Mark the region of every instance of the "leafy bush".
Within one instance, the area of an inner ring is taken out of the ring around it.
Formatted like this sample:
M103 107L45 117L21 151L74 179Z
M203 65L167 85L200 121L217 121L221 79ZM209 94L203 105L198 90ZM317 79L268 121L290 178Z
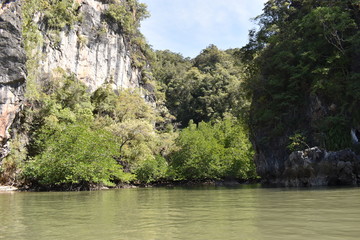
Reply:
M48 186L59 185L86 184L101 184L112 185L112 180L129 181L132 179L132 175L122 173L122 167L116 162L115 158L119 156L119 147L112 133L101 128L96 128L94 124L93 107L90 100L90 94L87 92L84 84L78 81L72 76L68 76L65 72L59 69L53 73L55 75L42 83L41 87L43 98L37 102L42 107L36 111L37 117L32 122L32 129L31 142L29 147L31 160L26 165L24 173L26 180Z
M139 34L140 21L150 16L146 9L146 4L140 3L136 0L127 0L121 1L117 0L119 1L114 1L115 3L110 4L108 9L105 13L108 19L108 21L117 23L122 29L125 33L131 36Z
M350 125L349 121L341 115L337 115L333 116L329 116L323 119L317 124L322 133L322 138L320 139L323 143L323 145L327 147L328 150L335 151L343 149L351 146L351 138L349 133Z
M47 6L43 9L44 13L44 21L48 28L61 30L66 26L70 27L72 26L74 22L76 22L80 20L80 18L77 13L76 10L79 6L78 5L74 0L60 0L62 1L54 0L48 0L44 2Z
M306 142L306 138L303 134L299 133L295 133L295 134L289 137L290 142L288 146L286 147L291 151L296 151L303 150L305 148L310 148L310 147Z
M148 183L157 181L163 179L167 178L168 164L164 157L158 155L154 157L147 159L143 161L136 167L135 171L134 171L138 180L144 183Z
M197 125L190 122L188 127L181 132L177 142L180 150L174 153L171 158L171 171L174 171L176 179L213 179L229 177L245 179L255 177L255 168L252 161L253 155L253 151L244 127L236 120L229 117L213 124L202 122Z
M172 151L175 134L171 127L165 129L161 132L155 132L155 122L160 118L151 106L137 93L130 90L120 91L119 95L115 95L113 91L107 85L95 91L91 98L92 102L95 107L94 111L98 116L96 119L96 128L105 129L112 133L114 139L119 147L119 155L117 159L125 166L127 166L127 170L135 173L139 181L148 183L154 181L164 178L167 168L167 164L163 156L167 155Z
M10 185L17 184L23 167L23 162L26 158L27 154L26 143L27 142L22 139L24 137L20 134L16 134L14 138L9 143L9 147L11 151L10 154L5 157L0 163L0 183L6 184Z
M27 179L37 180L40 184L49 185L74 184L84 183L89 184L94 183L98 184L113 185L112 181L115 180L127 181L131 180L131 176L123 172L121 166L113 158L118 155L118 147L112 136L109 132L102 130L94 130L87 126L79 124L72 124L62 131L58 131L47 137L45 143L44 150L31 161L27 163L24 174Z

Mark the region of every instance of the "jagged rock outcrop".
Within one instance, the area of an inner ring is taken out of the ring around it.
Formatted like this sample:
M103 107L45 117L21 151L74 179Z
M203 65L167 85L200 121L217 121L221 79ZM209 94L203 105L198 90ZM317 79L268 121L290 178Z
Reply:
M284 170L281 177L277 178L273 183L275 183L287 186L315 186L338 185L358 185L360 182L360 157L350 150L343 150L335 152L328 152L317 147L313 147L302 151L296 151L291 153L288 159L285 163Z
M108 24L105 20L104 13L108 5L99 0L78 0L79 6L78 12L82 17L80 22L74 24L71 28L60 31L58 38L59 42L56 44L47 31L46 26L42 20L41 13L36 20L44 40L44 44L39 50L44 56L39 63L40 70L42 79L48 77L57 68L61 68L70 74L74 74L78 79L82 81L89 87L90 91L94 91L106 81L112 81L114 85L114 89L140 88L141 78L141 70L133 66L131 58L132 50L129 42L117 24Z
M0 1L0 83L0 159L6 155L9 150L6 143L9 138L9 129L19 110L23 99L26 76L26 69L25 65L26 61L26 57L22 42L22 30L21 9L19 1Z

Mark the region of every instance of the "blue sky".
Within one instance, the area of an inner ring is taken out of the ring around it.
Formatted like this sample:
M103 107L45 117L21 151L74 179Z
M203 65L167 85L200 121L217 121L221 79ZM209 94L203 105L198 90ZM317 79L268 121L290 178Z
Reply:
M148 42L155 50L163 50L168 49L174 52L180 53L185 57L194 57L199 54L201 50L207 47L208 45L213 44L224 50L230 48L242 47L248 42L248 31L256 26L251 20L262 12L263 7L266 0L139 0L147 5L152 16L142 22L141 31L145 36Z

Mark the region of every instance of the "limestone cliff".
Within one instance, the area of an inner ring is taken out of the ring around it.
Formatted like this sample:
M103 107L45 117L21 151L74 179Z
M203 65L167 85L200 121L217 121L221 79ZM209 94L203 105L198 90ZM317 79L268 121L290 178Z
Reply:
M42 17L41 13L36 20L38 24L42 35L44 39L44 43L41 47L41 51L44 56L39 63L41 76L45 77L52 74L53 70L60 67L69 73L75 74L77 78L85 83L92 92L99 87L106 81L112 81L115 88L140 88L141 74L140 69L132 66L131 55L131 46L124 35L116 24L109 24L105 21L104 12L109 5L95 0L78 0L79 6L77 10L79 15L81 15L81 21L74 24L70 29L66 28L59 32L57 38L57 43L50 37L45 25L42 21Z
M7 154L8 150L6 143L9 137L9 129L17 113L20 109L21 103L23 99L26 75L25 63L26 61L25 52L22 46L22 32L21 9L18 1L7 1L1 0L0 3L1 8L0 11L0 158Z

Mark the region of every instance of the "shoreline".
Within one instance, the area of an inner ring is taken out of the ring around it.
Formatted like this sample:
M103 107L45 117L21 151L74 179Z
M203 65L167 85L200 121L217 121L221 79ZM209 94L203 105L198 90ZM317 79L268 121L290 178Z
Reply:
M234 188L243 186L258 185L265 188L270 188L305 189L309 189L339 187L360 187L359 185L330 185L308 186L287 186L280 184L273 184L264 182L260 179L240 180L213 180L194 180L172 181L164 181L149 183L125 183L119 184L113 187L109 187L101 185L94 185L90 187L65 187L61 186L55 187L42 187L38 186L36 187L22 186L0 185L0 193L29 192L78 192L111 190L120 189L143 188L161 188L190 187L188 188L195 187L223 187Z
M243 180L239 179L225 180L215 180L210 179L206 180L194 180L172 181L162 181L150 183L125 183L119 184L114 187L108 187L100 185L88 187L65 187L63 186L53 187L35 186L37 187L21 186L16 187L9 185L0 185L0 193L5 192L63 192L86 191L96 191L118 189L140 188L173 187L198 187L205 186L228 187L234 187L244 185L257 184L262 183L260 179Z
M19 191L19 188L9 185L0 185L0 193L3 192L12 192Z

